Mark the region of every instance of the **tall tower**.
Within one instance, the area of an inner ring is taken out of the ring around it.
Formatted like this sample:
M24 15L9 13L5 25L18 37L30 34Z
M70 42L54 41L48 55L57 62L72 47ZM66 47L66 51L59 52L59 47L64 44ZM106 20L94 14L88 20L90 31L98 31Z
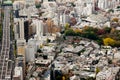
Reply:
M19 37L18 35L17 44L17 53L18 55L22 55L25 56L25 52L24 48L26 44L26 42L24 38L24 19L22 18L20 19L19 20L18 33Z
M19 37L20 39L24 39L24 19L22 18L20 19L19 20L19 31L20 29L19 33Z
M102 9L104 9L104 1L106 0L99 0L98 3L98 7Z
M34 20L34 24L36 25L36 32L37 38L38 40L42 39L43 33L43 22L40 20Z
M19 38L18 38L16 43L17 47L17 55L20 57L17 57L18 62L17 60L16 62L17 64L21 64L19 63L23 64L21 66L23 71L23 78L25 76L25 62L26 62L25 58L25 54L26 40L24 38L24 19L22 18L20 19L19 20L19 25L18 29L19 33ZM18 67L19 66L21 65L18 65ZM20 59L21 57L21 61ZM21 80L22 80L22 79L21 78ZM23 80L24 80L25 79L23 79Z

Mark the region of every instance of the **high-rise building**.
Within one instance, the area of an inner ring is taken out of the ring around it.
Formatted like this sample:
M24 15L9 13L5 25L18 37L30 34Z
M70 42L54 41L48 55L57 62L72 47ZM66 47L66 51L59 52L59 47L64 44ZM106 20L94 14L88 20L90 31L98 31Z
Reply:
M43 21L39 20L35 19L37 20L33 20L33 22L36 26L36 32L37 38L38 40L42 39L43 33Z
M26 41L23 39L18 39L17 42L17 55L21 55L25 57L25 51Z
M25 1L21 0L19 1L14 1L13 4L13 10L17 10L21 9L25 7Z
M23 61L25 64L25 54L26 40L24 38L24 19L21 18L19 21L19 25L17 29L18 29L18 33L19 37L15 40L17 40L16 44L17 46L17 53L18 57L19 55L24 57ZM24 69L25 66L26 65L22 66ZM24 71L23 70L23 72L24 72Z
M15 20L16 21L14 25L14 33L16 41L18 39L24 39L24 19L22 18L18 19L17 17Z
M28 46L26 48L26 62L34 61L35 59L35 51L36 53L35 48L34 46L36 45L32 45L28 44Z
M26 62L25 57L25 53L26 43L25 39L18 39L17 42L17 58L16 62L18 65L18 66L22 67L23 71L23 77L25 77L25 65L26 67L25 62ZM21 79L19 80L23 80L25 79ZM17 62L17 60L18 60L18 61Z
M24 37L27 42L28 42L29 36L29 21L28 20L24 22Z
M20 29L19 37L20 39L24 39L24 19L22 18L20 19L19 20L19 31Z
M16 41L18 39L25 39L27 42L30 36L29 34L30 28L29 30L30 26L29 24L30 24L28 20L24 20L24 18L19 18L21 19L16 19L16 21L14 25L14 33Z
M75 1L76 8L75 6L75 8L79 16L84 15L91 15L95 10L95 1L93 0L83 0L85 1L81 0L79 0Z
M69 15L64 13L65 14L61 14L60 17L60 23L63 27L66 23L69 23L70 19Z
M102 9L109 9L117 7L115 6L118 5L120 1L118 0L98 0L98 7Z
M98 7L102 9L105 9L107 5L106 5L105 1L106 2L105 0L99 0L98 3Z

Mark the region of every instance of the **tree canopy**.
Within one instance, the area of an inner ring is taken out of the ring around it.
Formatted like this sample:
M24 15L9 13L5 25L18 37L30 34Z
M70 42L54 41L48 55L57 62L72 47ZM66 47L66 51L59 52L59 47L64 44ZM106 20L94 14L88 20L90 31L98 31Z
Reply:
M107 46L114 46L116 41L114 39L110 38L105 38L104 40L103 38L104 45Z
M115 28L108 27L104 27L100 29L101 28L97 28L86 26L82 29L76 28L71 28L69 24L66 24L65 27L65 29L63 33L65 36L78 36L92 40L96 41L99 45L103 45L107 46L118 47L120 46L120 30L118 30ZM117 19L114 19L114 21L117 21Z

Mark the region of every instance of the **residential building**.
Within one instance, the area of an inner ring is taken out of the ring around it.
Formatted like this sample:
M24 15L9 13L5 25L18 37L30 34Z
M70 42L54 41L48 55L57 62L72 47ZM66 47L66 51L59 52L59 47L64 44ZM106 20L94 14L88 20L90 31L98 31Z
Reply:
M15 67L13 78L13 80L23 80L23 71L22 67Z

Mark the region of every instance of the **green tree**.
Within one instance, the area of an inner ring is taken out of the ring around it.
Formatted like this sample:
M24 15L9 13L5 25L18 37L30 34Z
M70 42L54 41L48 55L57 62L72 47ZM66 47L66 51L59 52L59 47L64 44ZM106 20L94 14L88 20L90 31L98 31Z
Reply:
M96 40L98 39L98 36L95 34L97 33L95 33L91 31L92 32L86 32L82 34L82 36L89 39Z
M96 75L100 72L100 68L98 67L96 67Z
M74 7L76 6L72 1L71 5Z
M114 45L116 47L120 47L120 41L116 41Z
M72 30L74 29L69 29L65 31L65 35L68 36L75 36L77 34Z
M112 12L113 14L114 10L113 9L109 9L108 12L111 13Z
M35 5L37 9L38 7L38 10L41 6L41 4L36 4L37 5Z
M112 64L112 60L110 59L108 59L108 63L111 64Z
M88 27L84 27L86 28L82 31L87 32L97 32L98 30L99 29L95 28L87 26Z
M51 41L51 40L47 38L47 43L50 43Z
M120 9L120 6L117 6L118 9Z
M103 40L100 38L97 40L96 40L99 45L102 45L103 44Z
M65 26L65 30L69 29L70 28L70 24L68 23L66 23Z
M40 53L43 51L40 49L38 49L37 52Z
M108 27L105 27L104 29L106 33L110 33L112 28Z
M107 46L114 46L116 41L114 39L110 38L105 38L104 40L103 38L104 45Z

